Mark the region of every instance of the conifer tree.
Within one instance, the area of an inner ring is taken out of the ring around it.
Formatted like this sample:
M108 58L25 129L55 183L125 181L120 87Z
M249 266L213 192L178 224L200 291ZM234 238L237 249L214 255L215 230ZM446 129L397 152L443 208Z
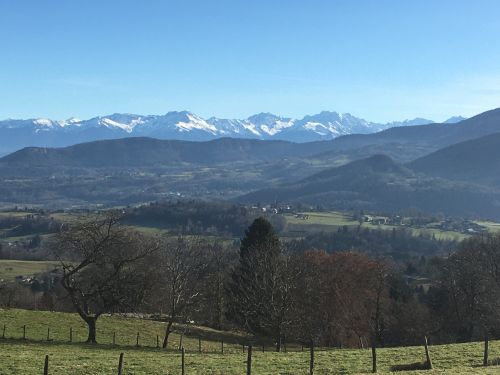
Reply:
M244 237L241 241L238 265L232 274L231 280L228 286L228 297L227 316L229 320L239 325L250 332L270 336L276 340L277 350L280 350L287 310L290 306L290 296L286 269L287 261L282 257L280 241L271 224L265 218L257 218L246 231Z

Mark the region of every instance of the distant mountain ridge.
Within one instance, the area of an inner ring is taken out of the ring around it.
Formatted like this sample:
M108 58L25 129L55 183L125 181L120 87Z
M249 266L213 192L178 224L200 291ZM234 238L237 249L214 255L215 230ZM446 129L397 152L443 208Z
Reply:
M431 176L473 183L478 183L498 188L500 188L500 176L498 172L500 169L500 132L458 143L441 149L437 151L408 163L407 166L413 170Z
M187 163L192 163L198 165L211 165L219 163L258 162L269 162L291 157L293 155L297 157L306 157L313 154L323 147L329 147L325 141L317 145L308 143L298 144L279 140L265 141L250 139L242 139L222 138L209 141L200 142L177 140L162 140L145 137L131 137L121 139L94 141L61 148L50 148L28 147L0 158L0 168L10 166L14 170L20 170L20 166L29 168L49 167L55 170L65 167L87 167L92 168L111 167L116 168L160 166Z
M338 137L331 141L333 149L320 157L330 159L338 157L345 153L349 154L351 160L363 158L376 154L385 154L398 161L408 162L453 144L500 132L500 107L479 114L457 123L439 123L393 127L373 134L353 134Z
M237 197L252 204L270 202L296 202L348 210L357 209L392 212L413 208L423 211L470 217L500 218L500 178L496 174L500 167L500 108L477 115L457 124L433 124L392 128L377 133L340 136L332 140L296 143L277 139L267 140L224 137L207 141L165 140L147 137L123 137L116 139L94 141L61 148L33 147L24 148L0 159L0 197L8 204L38 202L56 206L62 202L84 206L88 204L132 204L176 196L231 199ZM262 114L251 119L252 123L258 122L271 128L277 121L274 115ZM202 121L195 126L181 121L181 128L196 131L206 125ZM291 131L286 118L280 118L280 134ZM37 122L43 128L51 125L47 122ZM116 116L107 121L124 121ZM113 128L106 127L113 136ZM228 128L238 125L227 123ZM313 123L307 117L305 123ZM156 128L151 121L147 125Z
M439 177L421 175L383 155L375 155L368 158L354 161L343 166L327 169L301 180L255 191L238 197L237 201L247 203L272 203L276 201L288 203L298 202L330 208L349 210L353 209L392 212L397 212L413 208L426 212L443 213L453 216L476 216L500 218L500 191L489 187L461 181L452 181Z
M61 147L89 141L131 137L151 137L161 139L168 139L202 141L224 137L303 142L334 139L339 136L351 134L369 134L393 127L428 124L434 121L420 118L383 124L367 121L352 115L326 111L299 119L286 118L269 113L262 113L251 116L246 119L224 119L213 117L206 119L187 111L173 112L162 115L143 115L120 113L83 120L72 118L60 121L42 118L23 120L0 120L0 153L11 152L24 147L34 146L47 147ZM447 121L452 121L462 119L457 117Z

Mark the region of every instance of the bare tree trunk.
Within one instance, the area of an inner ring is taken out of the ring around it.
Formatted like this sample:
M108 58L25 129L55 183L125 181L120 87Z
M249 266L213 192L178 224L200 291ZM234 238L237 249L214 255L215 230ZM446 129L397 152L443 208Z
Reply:
M372 373L377 373L377 362L376 349L376 345L375 340L372 340L372 348L371 346L372 354Z
M489 338L487 333L485 334L484 343L484 347L483 362L483 366L488 366L489 345Z
M310 368L309 375L313 375L314 371L314 344L312 340L311 339L310 350Z
M276 352L281 352L282 343L282 339L281 335L278 335L276 343Z
M167 348L169 335L170 335L173 322L171 319L170 321L168 321L165 333L165 336L163 342L162 348L165 349Z
M85 320L88 326L88 338L86 342L88 343L95 344L97 343L96 338L96 325L97 317L87 317Z

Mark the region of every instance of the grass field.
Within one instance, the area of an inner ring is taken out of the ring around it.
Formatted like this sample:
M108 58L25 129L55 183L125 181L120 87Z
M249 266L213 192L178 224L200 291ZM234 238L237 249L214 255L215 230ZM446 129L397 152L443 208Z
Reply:
M29 211L0 211L0 217L11 217L22 218L27 216L28 215L33 214L33 212Z
M354 220L347 214L340 212L331 211L329 212L303 212L309 217L306 220L298 218L291 214L284 215L287 225L287 235L303 234L307 232L324 231L330 231L343 226L353 227L359 225L359 222ZM416 236L422 233L433 235L438 239L459 240L469 237L462 233L451 231L444 231L430 227L428 228L407 228L413 230ZM63 212L63 213L56 212L50 214L50 217L61 222L71 223L79 220L82 216L76 213ZM157 235L168 234L169 230L164 229L152 226L130 226L133 228L148 235ZM374 229L392 230L394 228L400 228L390 225L373 225L369 223L362 223L363 227ZM491 222L477 222L478 224L486 226L488 230L493 232L500 231L500 224ZM11 212L4 212L0 212L0 216L13 216L22 217L30 213L13 211ZM20 237L10 237L2 239L5 241L18 241L27 240L35 234L32 234ZM47 237L48 235L41 233L42 237Z
M293 215L285 215L285 216L289 231L322 231L328 231L339 227L346 226L350 227L359 226L359 222L351 219L350 216L340 212L333 212L304 212L303 214L308 215L307 219L298 218ZM434 228L412 228L406 227L407 229L411 229L415 235L423 234L434 235L437 239L456 240L462 240L468 236L466 234L450 231L445 231ZM389 230L401 227L390 225L374 225L370 223L363 223L362 228ZM498 226L498 230L500 230L500 223Z
M68 344L68 332L70 325L76 332L76 339L83 340L85 336L84 326L74 314L69 314L15 310L0 310L0 326L7 325L7 339L0 339L0 374L5 375L42 373L45 354L50 356L50 375L116 374L119 354L124 353L124 374L180 374L180 353L176 350L180 336L174 333L168 352L156 348L156 338L146 339L162 332L163 323L115 317L104 317L98 324L98 339L101 343L95 347L79 343ZM186 374L236 375L245 373L246 354L239 345L226 344L224 355L220 351L220 342L203 340L203 353L198 353L198 337L185 337L183 343L186 348ZM430 350L434 366L433 371L408 371L404 374L500 374L500 367L482 368L482 343L431 346ZM315 354L315 374L356 374L369 373L371 369L371 355L369 350L333 349L329 350L318 350ZM309 353L296 347L294 352L282 353L263 352L258 348L254 347L252 373L257 375L296 374L308 374L309 362ZM378 349L378 360L379 373L388 374L392 365L418 362L424 359L423 347ZM219 335L228 339L239 340L241 336L203 329L198 331L214 339ZM490 342L491 357L498 357L500 353L500 342ZM110 345L109 337L113 331L120 332L117 346ZM54 341L46 342L47 325L54 330ZM27 341L20 340L23 324L27 325ZM135 347L137 330L145 340L140 342L140 348Z
M487 221L476 221L476 223L483 226L487 228L489 232L496 233L500 232L500 223L491 222Z
M58 265L58 262L50 261L32 261L10 260L0 260L0 280L13 280L17 276L31 276L39 273L48 271L54 268Z
M21 339L23 335L23 326L26 325L26 339L36 341L47 341L47 329L50 328L50 341L61 343L67 343L69 339L70 329L72 329L74 342L84 342L87 337L87 329L85 324L77 314L12 309L0 310L0 331L6 325L5 337L9 339ZM116 344L124 346L135 346L138 332L140 346L156 348L157 335L161 340L165 325L161 322L143 319L130 318L115 315L100 317L97 324L97 341L103 345L111 345L115 334ZM178 325L175 332L169 337L169 347L178 348L181 336L180 331L185 330L193 337L185 336L183 340L183 346L188 350L198 350L198 337L202 337L204 351L220 351L220 339L224 340L227 351L241 351L240 345L234 344L242 340L246 337L235 333L218 331L206 328Z

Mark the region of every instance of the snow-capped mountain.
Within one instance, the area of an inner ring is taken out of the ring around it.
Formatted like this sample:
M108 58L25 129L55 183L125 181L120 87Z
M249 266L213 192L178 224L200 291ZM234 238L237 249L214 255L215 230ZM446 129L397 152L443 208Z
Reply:
M28 146L57 147L95 140L139 136L145 136L163 139L208 140L223 137L266 139L276 139L301 142L332 139L342 135L374 133L391 127L427 124L433 121L420 118L384 124L370 122L352 115L326 111L299 119L282 117L269 113L262 113L251 116L246 119L222 119L214 117L206 119L187 111L176 111L161 115L114 114L83 120L75 118L59 121L43 118L24 120L8 120L0 121L0 155ZM462 121L463 117L452 117L447 123Z
M455 123L457 123L466 120L466 118L461 116L454 116L452 117L451 117L442 123L450 124Z
M433 123L435 123L435 121L430 120L423 118L414 118L416 119L409 120L399 121L387 123L385 126L390 128L391 127L410 126L425 125Z

